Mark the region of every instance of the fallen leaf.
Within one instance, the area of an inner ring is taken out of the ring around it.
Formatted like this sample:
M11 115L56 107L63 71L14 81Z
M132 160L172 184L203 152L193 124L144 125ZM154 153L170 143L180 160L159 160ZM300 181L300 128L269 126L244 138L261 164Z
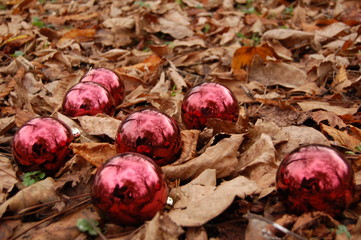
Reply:
M322 109L327 111L332 112L339 116L341 115L345 115L349 114L351 115L355 114L358 110L358 106L343 107L341 106L332 105L328 102L318 101L304 101L300 102L297 102L297 104L301 107L303 111L309 111Z
M266 134L262 134L241 156L237 168L237 173L250 179L256 182L261 189L265 189L274 183L275 175L277 169L276 150L273 144L272 140L270 136Z
M289 88L294 88L299 87L307 83L307 74L302 70L296 67L286 63L280 62L269 62L264 64L260 63L253 65L250 69L248 79L250 81L256 81L266 86L275 85L280 85Z
M115 146L108 143L97 143L90 142L86 143L71 143L69 147L74 153L80 156L96 167L99 167L105 162L112 157L116 156L116 151Z
M338 145L342 146L351 150L354 151L358 145L359 146L361 144L361 140L350 134L346 131L341 131L334 128L326 125L324 124L320 124L321 130L331 136Z
M169 213L169 217L176 223L181 226L193 227L202 225L222 213L233 201L236 196L242 198L254 194L258 192L258 187L256 183L242 176L239 176L229 181L225 181L218 186L217 187L200 185L202 183L193 183L196 179L184 186L180 187L178 197L181 197L183 207L179 207L176 201L173 208ZM206 192L201 190L205 188L209 188Z
M63 44L67 41L72 40L79 42L84 42L92 40L95 36L96 32L96 30L91 28L89 29L73 29L64 34L59 40L58 43L58 45L62 45Z
M344 89L350 86L351 86L352 82L348 79L346 69L343 65L338 71L334 80L331 85L334 91L338 93L341 93L345 91Z
M0 204L2 204L6 199L9 194L12 190L15 185L19 180L17 179L15 171L11 162L9 158L0 156L0 179L1 183L0 188Z
M329 125L334 128L337 126L340 128L343 128L347 126L342 120L341 118L337 116L334 112L322 111L314 111L316 112L312 112L312 119L318 123L319 124L323 121L328 121Z
M286 127L283 127L282 130L287 133L289 137L289 141L286 142L277 147L277 159L280 161L290 152L301 145L314 144L320 144L328 146L330 146L330 144L328 140L322 133L315 129L311 127L303 126L290 126Z
M227 138L223 139L215 145L207 148L203 154L182 164L174 166L173 165L163 166L162 169L165 175L169 179L179 179L184 180L193 178L197 176L206 169L217 169L217 178L220 178L228 176L234 171L236 166L238 163L237 155L237 151L239 147L243 140L243 134L235 134Z
M232 60L231 67L233 70L248 67L251 65L255 57L258 57L264 61L268 61L270 60L274 61L279 58L279 57L271 46L266 43L258 47L255 47L243 46L237 49L234 53Z
M49 202L54 201L60 199L56 191L55 182L52 178L49 177L44 180L38 182L30 186L25 188L20 191L14 196L3 203L0 207L0 217L6 212L17 212L23 209L33 206L37 204Z
M271 40L275 39L281 42L284 47L294 49L300 48L309 44L310 44L314 37L314 33L302 31L291 29L273 29L266 31L262 36L262 40L265 41Z
M161 214L158 212L151 220L146 222L141 228L140 231L131 238L133 240L168 240L175 240L179 239L180 235L184 233L184 230L179 226L171 220L167 214Z
M98 219L100 218L96 212L92 208L88 206L89 207L76 209L76 211L70 213L63 216L57 221L46 226L39 228L32 229L31 234L35 236L37 240L62 240L75 239L81 234L80 230L76 227L76 223L78 219L83 219L81 218L90 219Z
M121 121L112 117L105 115L99 115L95 116L81 116L77 118L82 128L87 134L99 136L104 134L114 140L115 139L117 130L121 122Z

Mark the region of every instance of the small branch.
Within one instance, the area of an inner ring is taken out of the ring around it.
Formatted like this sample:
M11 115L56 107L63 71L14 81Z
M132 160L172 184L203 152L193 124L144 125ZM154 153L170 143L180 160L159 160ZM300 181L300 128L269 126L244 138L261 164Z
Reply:
M296 239L303 240L307 240L307 239L293 232L282 226L281 225L274 222L262 216L250 213L247 213L245 216L246 218L251 219L255 219L266 222L266 223L270 224L275 228L279 230L288 235L290 235L296 238Z

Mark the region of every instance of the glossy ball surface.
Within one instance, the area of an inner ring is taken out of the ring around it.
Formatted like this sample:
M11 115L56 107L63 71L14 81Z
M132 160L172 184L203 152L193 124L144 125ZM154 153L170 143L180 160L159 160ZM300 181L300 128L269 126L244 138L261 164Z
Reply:
M149 158L143 155L135 153L124 153L115 156L109 160L97 171L92 188L91 192L93 203L101 216L105 219L116 224L123 225L138 225L143 223L144 221L152 219L156 213L164 208L168 195L168 189L161 168L157 165Z
M309 212L314 210L327 212L332 215L338 215L351 203L355 187L353 171L348 162L335 150L329 147L320 145L307 145L296 149L286 156L281 163L276 174L276 182L277 190L281 200L283 200L297 213Z
M156 110L148 109L136 112L135 112L127 116L125 120L122 122L117 131L115 142L116 148L118 153L127 152L135 152L143 154L149 157L161 166L170 163L176 159L181 147L181 137L180 130L175 120L163 113Z
M215 118L236 122L238 118L239 110L238 102L236 98L232 92L226 87L222 85L217 83L213 83L205 82L190 89L186 94L183 100L182 105L181 113L182 119L187 128L192 129L202 129L206 126L208 119Z
M95 68L97 69L92 69L89 71L82 77L81 82L89 82L87 81L95 82L102 85L102 86L108 90L113 97L114 98L115 106L119 104L123 101L124 97L124 85L116 73L108 69L104 68Z
M99 84L94 82L80 82L69 89L67 93L64 98L62 106L63 112L66 116L73 117L81 116L86 115L91 115L93 116L99 113L107 114L111 116L115 114L115 107L113 98L109 92L103 87Z
M32 171L39 170L50 173L54 173L62 167L67 160L70 150L68 147L73 140L73 136L69 127L61 121L57 119L49 117L38 117L40 118L35 118L27 122L22 126L18 130L15 134L12 145L12 150L14 158L19 167L25 171Z

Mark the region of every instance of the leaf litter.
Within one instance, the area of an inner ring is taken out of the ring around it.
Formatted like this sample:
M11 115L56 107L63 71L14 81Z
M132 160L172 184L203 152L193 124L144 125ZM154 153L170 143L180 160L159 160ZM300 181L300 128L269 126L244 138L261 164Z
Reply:
M0 102L0 183L0 239L246 239L310 239L358 239L361 222L359 190L361 169L360 54L361 5L357 0L329 1L245 0L209 1L186 0L178 1L47 1L23 0L1 2L0 47ZM155 108L167 113L180 123L182 135L182 151L178 161L162 167L167 178L174 203L138 228L114 225L103 221L97 214L88 198L92 179L97 168L116 153L114 143L115 131L122 120L131 112L148 107ZM279 163L286 154L298 146L311 143L320 143L334 147L343 152L352 164L356 180L356 192L354 201L341 218L335 219L322 212L306 213L300 216L292 215L277 200L275 193L275 174ZM73 152L70 160L57 174L26 187L22 183L23 174L14 163L11 152L11 140L17 128L35 116L51 116L61 119L72 128L77 128L81 136L70 146ZM61 113L62 100L67 90L79 81L82 75L92 68L104 67L114 70L125 84L126 98L117 108L115 117L100 115L69 118ZM215 119L209 121L204 131L184 129L180 114L181 102L187 89L204 81L220 82L233 90L240 104L240 118L236 124ZM96 237L89 236L75 226L79 219L100 223Z

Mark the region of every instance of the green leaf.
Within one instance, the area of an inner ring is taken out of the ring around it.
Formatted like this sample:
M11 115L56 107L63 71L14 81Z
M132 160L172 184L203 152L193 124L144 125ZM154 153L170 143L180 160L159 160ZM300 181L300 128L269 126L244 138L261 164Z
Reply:
M348 239L351 239L351 235L347 228L347 226L343 225L338 225L338 227L336 231L336 234L340 235L345 234Z
M98 231L99 232L102 230L98 227L99 223L96 220L92 219L78 219L76 225L80 231L88 233L90 235L94 236L98 235Z
M205 25L202 30L204 33L208 33L211 27L209 24L205 24Z
M45 23L41 21L39 17L33 17L32 22L33 26L37 26L37 27L41 28L45 26Z
M25 53L21 51L15 51L13 55L11 56L16 57L17 57L25 55Z
M29 172L24 174L23 179L23 183L25 186L29 186L44 179L45 179L46 175L44 172L38 171L32 171L34 172Z

